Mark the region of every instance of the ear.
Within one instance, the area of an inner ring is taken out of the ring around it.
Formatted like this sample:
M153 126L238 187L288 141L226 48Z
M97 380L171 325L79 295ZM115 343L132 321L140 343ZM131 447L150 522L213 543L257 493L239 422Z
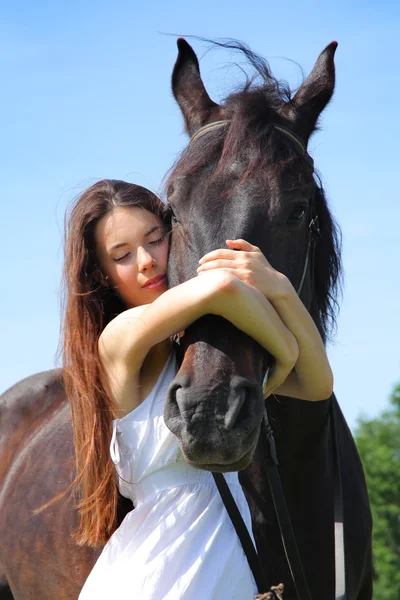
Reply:
M320 115L330 100L334 91L335 81L335 76L334 55L338 44L335 40L325 48L318 58L312 71L300 87L291 102L288 102L280 112L293 123L293 128L295 132L303 141L307 142L315 128Z
M172 90L175 98L182 112L184 118L186 131L191 135L203 126L210 122L224 118L222 107L212 101L207 92L201 79L199 65L197 57L191 46L182 38L177 39L178 51L178 57L173 70L172 79Z

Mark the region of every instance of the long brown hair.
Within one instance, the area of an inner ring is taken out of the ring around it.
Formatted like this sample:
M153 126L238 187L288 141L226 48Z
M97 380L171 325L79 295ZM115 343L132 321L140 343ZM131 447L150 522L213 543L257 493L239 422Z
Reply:
M109 321L126 308L113 289L105 285L97 263L94 236L95 225L103 216L117 207L142 207L163 219L164 205L153 193L140 186L116 180L101 180L83 192L67 213L65 219L65 259L63 276L65 313L63 325L62 348L65 386L71 409L74 438L77 477L74 482L79 498L78 506L80 518L79 527L75 537L78 544L100 545L108 539L115 529L118 495L114 467L109 454L109 447L111 439L112 420L115 415L112 403L101 382L98 349L98 338Z

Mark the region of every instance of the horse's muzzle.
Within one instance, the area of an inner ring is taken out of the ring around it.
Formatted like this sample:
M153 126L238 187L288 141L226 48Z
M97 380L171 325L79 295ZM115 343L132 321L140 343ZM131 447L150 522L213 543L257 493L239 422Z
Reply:
M223 385L196 386L185 373L180 373L173 381L168 389L164 413L166 425L177 437L186 462L198 468L223 472L235 471L245 468L250 462L257 444L264 407L261 387L259 383L237 375Z

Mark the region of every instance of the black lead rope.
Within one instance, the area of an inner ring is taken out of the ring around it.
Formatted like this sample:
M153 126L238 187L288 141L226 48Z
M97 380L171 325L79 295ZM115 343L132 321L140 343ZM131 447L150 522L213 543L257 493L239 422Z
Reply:
M259 593L267 591L267 580L262 565L255 547L239 510L234 500L228 485L222 473L218 473L212 472L217 487L229 516L238 536L253 574Z

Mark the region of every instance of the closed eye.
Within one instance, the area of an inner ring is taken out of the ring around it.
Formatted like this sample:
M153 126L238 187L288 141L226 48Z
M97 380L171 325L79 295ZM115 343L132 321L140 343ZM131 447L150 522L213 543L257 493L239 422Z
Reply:
M123 255L123 256L118 258L114 258L114 261L117 262L118 262L122 260L131 254L129 251L127 254Z
M157 245L164 241L165 240L165 236L163 236L159 238L150 242L147 243L150 245Z

